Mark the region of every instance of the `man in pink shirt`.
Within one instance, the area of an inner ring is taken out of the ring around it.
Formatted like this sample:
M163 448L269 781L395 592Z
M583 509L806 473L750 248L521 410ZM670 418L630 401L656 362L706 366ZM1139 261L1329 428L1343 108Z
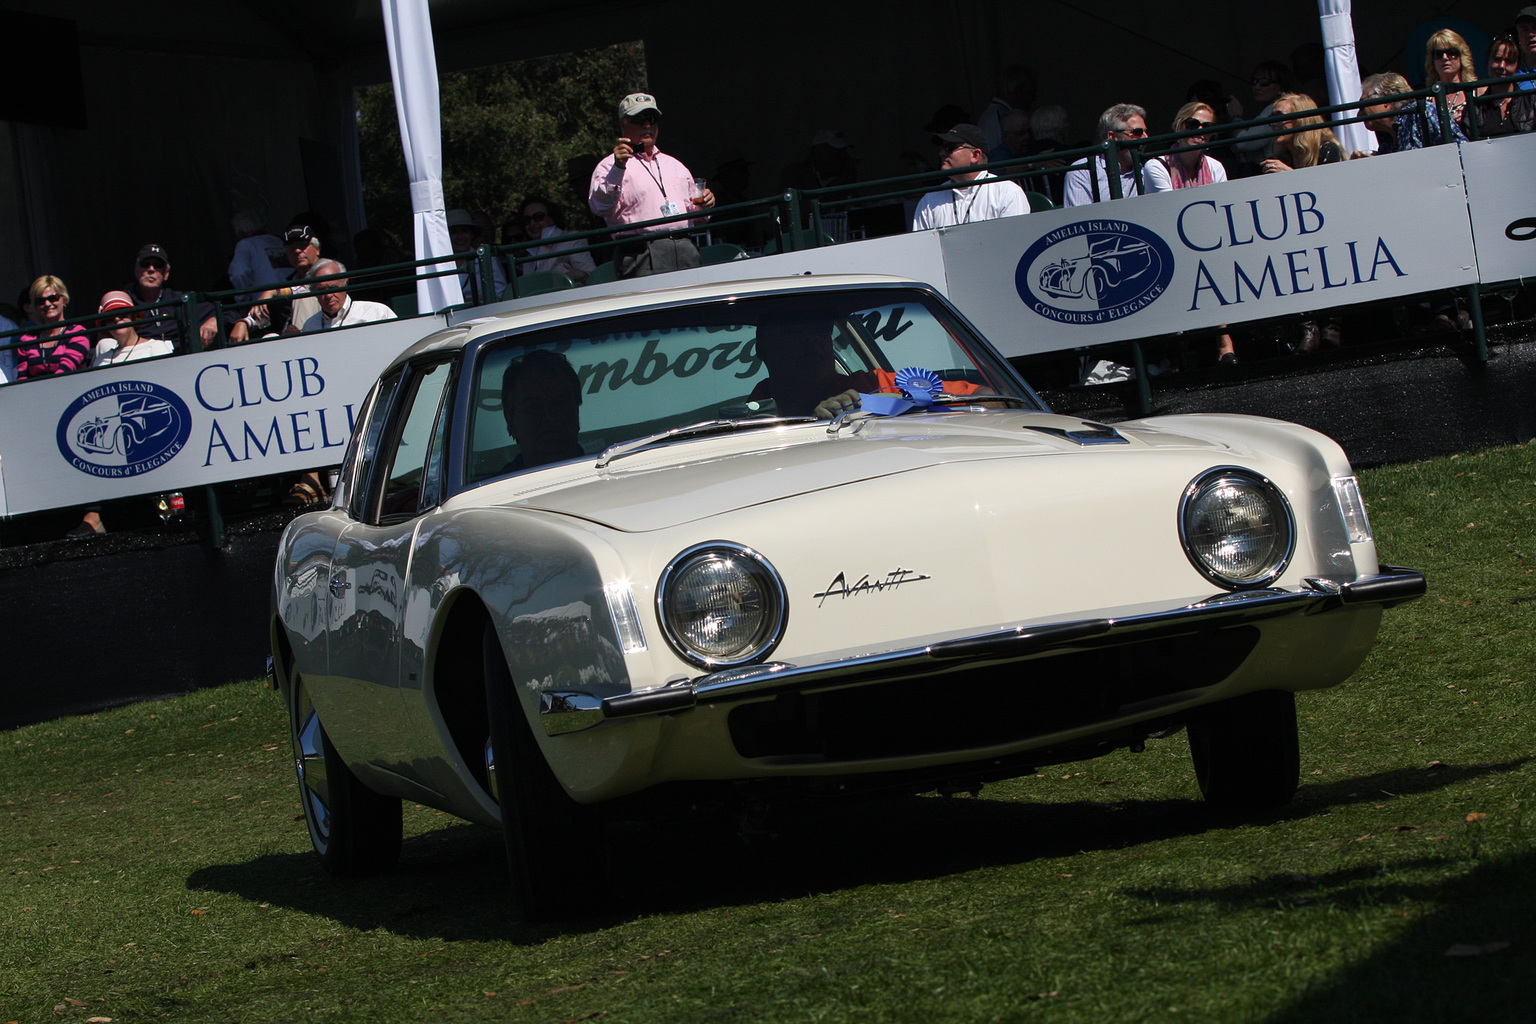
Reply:
M611 226L630 224L712 207L716 203L713 193L696 180L681 162L660 152L656 145L661 114L653 96L642 92L626 95L619 105L619 135L612 154L604 158L593 171L589 193L589 208ZM621 233L615 256L618 278L635 277L701 265L696 247L689 239L654 237L642 232ZM688 226L694 222L678 221L672 228Z

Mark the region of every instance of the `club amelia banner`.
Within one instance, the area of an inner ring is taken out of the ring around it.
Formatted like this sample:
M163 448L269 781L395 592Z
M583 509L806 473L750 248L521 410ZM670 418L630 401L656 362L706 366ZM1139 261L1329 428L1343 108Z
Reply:
M929 283L943 291L1006 356L1059 351L1324 310L1483 283L1536 277L1536 202L1529 187L1529 168L1536 159L1536 136L1402 153L1073 208L730 262L644 280L644 288L811 274L892 274ZM135 364L0 387L0 514L9 515L338 464L360 404L383 366L409 344L443 325L443 318L427 316ZM500 310L569 300L570 292L460 313L460 323ZM596 298L634 292L637 281L584 287L579 296Z
M1162 335L1384 299L1472 283L1478 274L1457 148L1449 146L1371 159L1368 167L1345 164L1263 175L1237 181L1029 215L948 232L943 240L947 293L1008 356Z
M186 356L140 361L105 369L10 385L0 390L0 461L6 515L10 515L340 463L358 408L382 368L405 347L442 323L432 317L278 340Z

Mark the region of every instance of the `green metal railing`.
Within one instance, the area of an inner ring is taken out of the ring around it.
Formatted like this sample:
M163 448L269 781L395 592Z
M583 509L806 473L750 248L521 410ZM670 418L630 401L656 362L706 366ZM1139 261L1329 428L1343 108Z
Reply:
M478 245L473 252L408 261L304 280L311 291L343 276L349 280L349 291L399 289L397 300L413 299L418 279L466 272L476 275L485 303L524 296L522 268L549 255L534 250L557 246L561 255L592 253L595 260L630 237L688 237L738 227L755 227L765 239L765 250L787 252L833 244L830 219L857 207L902 201L948 186L943 171L924 171L841 186L804 190L787 189L777 195L635 223L497 245ZM1258 141L1288 134L1282 123L1295 115L1280 114L1221 125L1216 137L1198 145L1186 144L1202 130L1159 133L1129 147L1113 137L1097 144L973 166L1032 191L1049 192L1039 184L1073 166L1103 159L1107 168L1117 167L1122 153L1128 151L1138 178L1147 159L1197 150L1216 150L1228 144L1220 135L1255 128L1267 129L1247 137ZM1531 73L1467 84L1464 90L1439 84L1401 95L1320 107L1313 113L1331 120L1333 126L1372 120L1363 108L1387 102L1399 103L1415 116L1437 118L1442 140L1453 137L1447 93L1466 90L1469 103L1482 101L1470 91L1485 86L1499 87L1536 79ZM198 309L208 302L218 331L208 347L229 345L229 315L246 307L250 288L185 294L179 301L151 303L128 310L144 316L135 325L151 324L167 308L177 319L187 352L201 349ZM1486 362L1487 347L1480 292L1488 284L1466 286L1465 296L1474 325L1476 359ZM1092 347L1095 351L1127 346L1143 390L1147 387L1141 343L1132 341ZM19 336L37 331L33 324L0 333L0 350L17 347ZM510 271L504 296L495 294L495 260L505 258ZM63 321L99 333L104 318L92 314ZM1123 199L1120 174L1106 174L1111 200ZM1477 138L1475 119L1470 124L1469 138ZM1432 115L1425 101L1434 101ZM448 263L448 270L431 269Z

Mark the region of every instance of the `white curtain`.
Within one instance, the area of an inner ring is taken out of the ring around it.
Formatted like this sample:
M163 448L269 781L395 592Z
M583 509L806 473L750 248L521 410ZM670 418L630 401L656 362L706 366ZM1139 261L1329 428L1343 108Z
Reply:
M1360 75L1351 15L1351 0L1318 0L1325 57L1325 63L1330 105L1356 101L1361 97ZM1375 135L1359 122L1335 126L1335 132L1346 155L1355 151L1370 153L1376 150Z
M428 0L382 0L382 11L405 162L409 173L416 258L421 259L452 254L452 247L446 223L442 184L441 125L437 71ZM464 302L457 273L417 280L418 311L435 311ZM452 260L434 266L438 270L454 270Z

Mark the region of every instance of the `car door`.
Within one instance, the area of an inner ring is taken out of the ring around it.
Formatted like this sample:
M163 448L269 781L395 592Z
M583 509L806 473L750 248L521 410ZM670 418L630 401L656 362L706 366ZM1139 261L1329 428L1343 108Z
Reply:
M363 485L348 496L348 522L339 535L332 555L329 577L331 608L330 678L334 692L343 695L350 712L344 720L327 720L327 729L344 759L349 751L366 753L367 761L396 768L407 750L399 691L403 621L410 556L421 513L436 504L441 474L440 457L428 458L439 435L439 417L445 419L454 363L441 359L405 366L394 390L394 398L378 424L369 423L369 432L377 432Z

